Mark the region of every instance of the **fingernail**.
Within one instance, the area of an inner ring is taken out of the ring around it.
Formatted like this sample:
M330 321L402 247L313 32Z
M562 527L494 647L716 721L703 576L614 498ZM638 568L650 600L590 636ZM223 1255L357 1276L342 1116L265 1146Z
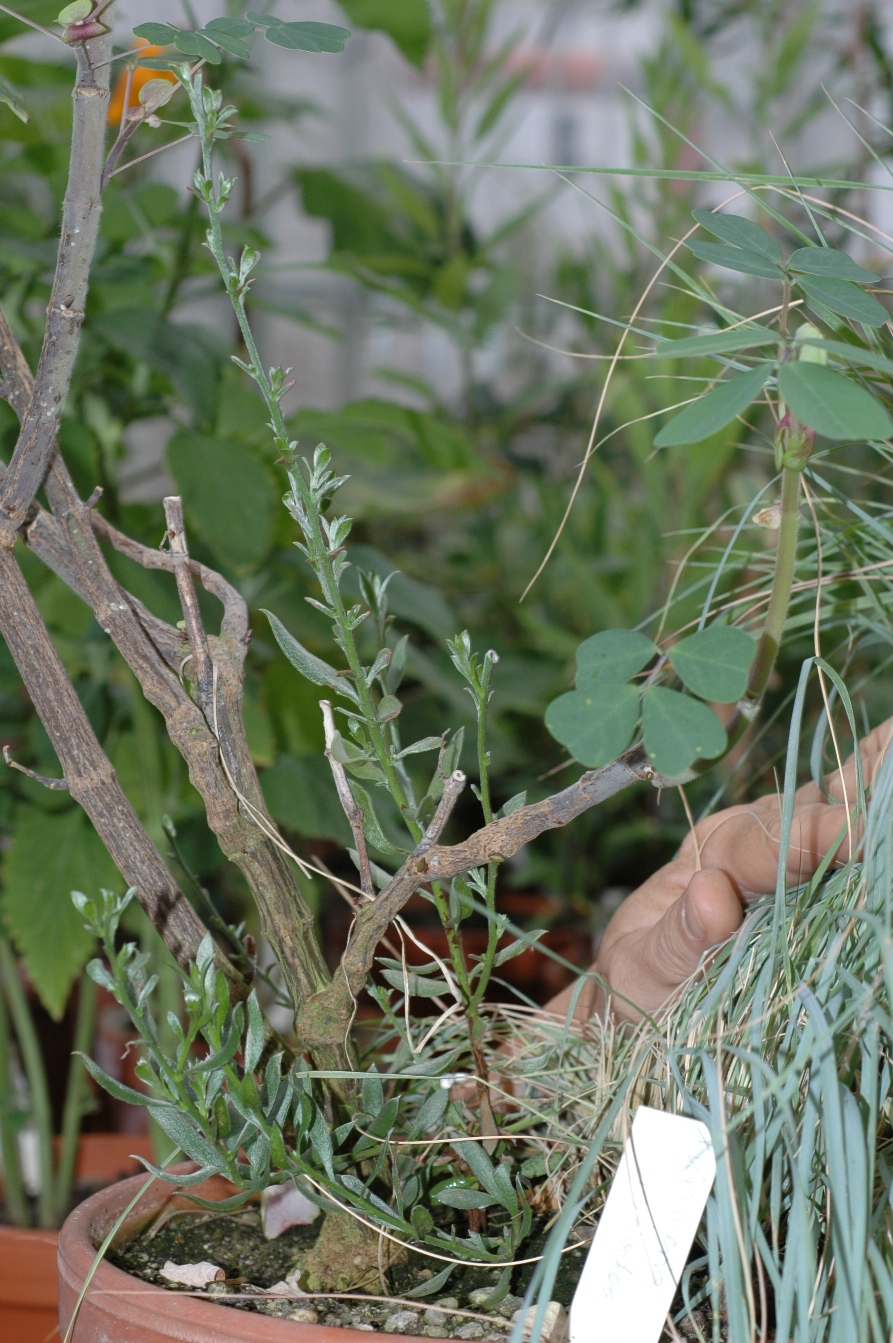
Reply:
M702 941L705 936L705 929L690 894L686 893L683 899L681 911L681 918L683 926L687 934L692 940L697 942Z

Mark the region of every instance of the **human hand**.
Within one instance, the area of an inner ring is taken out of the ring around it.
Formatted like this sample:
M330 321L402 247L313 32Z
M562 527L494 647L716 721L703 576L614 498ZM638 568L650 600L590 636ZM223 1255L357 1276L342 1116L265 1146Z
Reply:
M780 798L770 794L753 803L729 808L699 821L684 841L677 856L632 893L617 910L606 929L592 970L610 986L610 1009L617 1019L632 1021L661 1007L696 970L707 952L733 935L742 924L747 904L775 890L782 818ZM826 796L813 782L797 790L786 868L787 880L794 885L810 879L843 830L833 861L846 861L862 835L845 831L856 797L855 756L851 756L844 765L825 776ZM892 718L867 735L860 745L864 783L868 784L877 772L893 734ZM573 1015L580 1021L606 1009L605 992L592 980L580 991ZM546 1005L545 1011L564 1017L570 1008L576 986L572 985Z

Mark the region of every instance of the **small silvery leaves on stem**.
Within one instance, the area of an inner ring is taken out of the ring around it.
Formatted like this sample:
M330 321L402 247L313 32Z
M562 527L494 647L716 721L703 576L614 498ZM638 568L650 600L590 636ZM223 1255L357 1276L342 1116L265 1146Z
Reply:
M726 733L708 702L735 703L744 694L756 647L752 635L734 626L715 625L679 641L664 654L648 637L636 631L612 630L591 637L578 648L575 689L557 698L548 708L545 721L550 733L589 769L604 766L624 753L632 741L637 726L641 721L645 750L658 772L672 778L684 774L697 759L712 759L726 750ZM669 668L676 672L688 695L655 682ZM643 685L631 683L654 660L659 659Z

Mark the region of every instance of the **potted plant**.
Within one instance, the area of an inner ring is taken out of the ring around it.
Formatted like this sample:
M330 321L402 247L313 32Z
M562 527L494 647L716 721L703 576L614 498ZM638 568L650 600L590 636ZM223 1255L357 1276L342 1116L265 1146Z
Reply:
M494 1274L482 1305L499 1306L531 1233L534 1206L555 1170L519 1162L500 1121L501 1078L494 1064L484 993L501 960L527 948L523 938L506 945L495 894L499 866L531 840L638 782L663 787L685 781L742 739L762 704L785 629L795 582L803 484L819 436L880 441L893 427L882 400L891 366L873 338L888 314L868 290L878 280L841 252L806 240L789 254L768 231L741 215L696 212L695 222L720 241L689 244L696 258L778 283L777 325L747 318L728 324L728 309L689 281L725 322L719 329L650 347L656 358L713 360L707 389L660 432L658 448L702 442L767 394L776 415L772 443L782 496L772 520L780 538L764 606L747 599L741 624L711 618L712 590L701 629L657 641L638 631L601 631L577 649L577 686L550 706L546 725L586 770L572 786L531 805L520 795L496 811L490 795L487 723L496 655L475 653L467 634L450 641L451 659L473 702L480 828L456 844L441 841L467 783L458 732L404 742L399 734L407 643L390 629L386 581L367 573L349 590L348 519L329 512L340 485L324 446L305 458L290 437L282 409L288 372L263 368L246 306L259 255L251 246L231 257L221 224L234 181L215 172L214 146L233 133L232 112L206 77L223 50L243 56L258 32L277 46L312 52L340 50L347 30L262 16L214 20L197 31L141 24L135 36L177 51L170 64L186 97L202 160L192 186L208 217L207 245L234 309L244 350L237 362L262 395L289 486L285 501L318 586L312 604L333 629L333 663L312 654L269 612L278 646L300 674L333 695L323 706L327 757L353 840L356 881L338 880L355 901L350 940L334 973L325 966L292 860L268 813L247 744L241 712L248 627L245 600L233 584L189 556L180 498L166 499L166 548L134 543L77 493L53 439L77 350L104 179L138 129L157 120L174 87L169 81L146 82L137 108L106 157L104 139L110 44L103 7L82 0L58 16L78 61L71 175L44 352L32 382L8 327L0 328L4 394L22 418L21 438L0 482L0 629L61 762L66 785L90 817L128 887L128 894L81 892L76 906L105 949L90 972L124 1003L141 1033L146 1097L103 1078L113 1092L145 1106L193 1168L149 1169L195 1200L222 1176L233 1191L225 1207L293 1182L324 1212L318 1237L303 1259L300 1291L331 1293L388 1269L393 1246L447 1264L408 1289L411 1300L445 1289L454 1268L473 1263ZM254 947L235 927L207 931L123 794L47 633L13 550L20 538L90 604L182 753L222 848L248 880L277 968L260 986ZM382 959L384 984L371 987L389 1044L378 1043L379 1066L362 1065L350 1027L381 946L410 895L424 889L442 921L450 956L418 966L399 955ZM692 999L673 1033L662 1033L669 1102L708 1116L720 1153L731 1152L727 1077L695 1042L696 1067L683 1068ZM647 1063L657 1048L649 1026L611 1054L624 1073L600 1099L591 1150L569 1183L558 1229L566 1234L604 1153L617 1116L636 1084L657 1085ZM160 1039L145 956L118 936L121 916L133 897L144 907L182 970L186 1006L172 1048ZM62 1244L62 1320L70 1329L91 1245L112 1232L124 1193L75 1215ZM154 616L113 577L100 542L176 582L183 620L175 627ZM103 1266L79 1327L107 1328L112 1309L144 1311L150 1294L122 1288ZM713 962L700 1020L721 1020L754 929ZM710 1241L713 1288L727 1269L736 1177L731 1155L716 1198L721 1229ZM457 929L475 907L488 916L488 946L471 964L462 953ZM286 1000L293 1029L284 1039L262 1011L265 994ZM182 1302L173 1296L146 1337L174 1337ZM856 1126L836 1064L822 1096ZM223 605L219 634L208 635L195 583ZM473 1076L473 1111L441 1084L459 1069ZM785 870L775 904L774 955L785 956ZM420 1031L410 1017L414 998L438 1004L434 1023ZM786 1195L779 1175L786 1233L809 1208ZM248 1338L254 1325L221 1323L216 1312L206 1331ZM727 1311L736 1339L755 1317L751 1304ZM533 1276L549 1290L559 1249L551 1248ZM791 323L791 313L805 300L821 326ZM842 1302L839 1274L825 1276L829 1301ZM752 1248L768 1268L773 1250L754 1233ZM276 1338L274 1322L261 1321L255 1336ZM437 761L420 782L416 756ZM43 482L49 509L34 502Z

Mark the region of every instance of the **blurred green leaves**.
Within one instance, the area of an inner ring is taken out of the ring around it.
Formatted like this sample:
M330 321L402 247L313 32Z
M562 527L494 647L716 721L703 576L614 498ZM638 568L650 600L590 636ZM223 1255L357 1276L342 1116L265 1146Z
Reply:
M119 887L122 882L108 854L80 806L52 812L21 804L16 809L11 841L4 858L2 912L4 920L42 1003L56 1020L62 1016L72 985L94 950L94 941L71 902L71 890L95 891L100 887Z
M427 53L431 36L431 20L426 0L399 0L398 4L391 0L339 0L340 6L352 23L358 27L382 31L390 37L406 59L421 68Z
M272 478L258 457L240 441L183 430L176 433L167 444L167 462L185 502L187 516L224 567L253 568L266 557L272 541L274 514L277 504Z

